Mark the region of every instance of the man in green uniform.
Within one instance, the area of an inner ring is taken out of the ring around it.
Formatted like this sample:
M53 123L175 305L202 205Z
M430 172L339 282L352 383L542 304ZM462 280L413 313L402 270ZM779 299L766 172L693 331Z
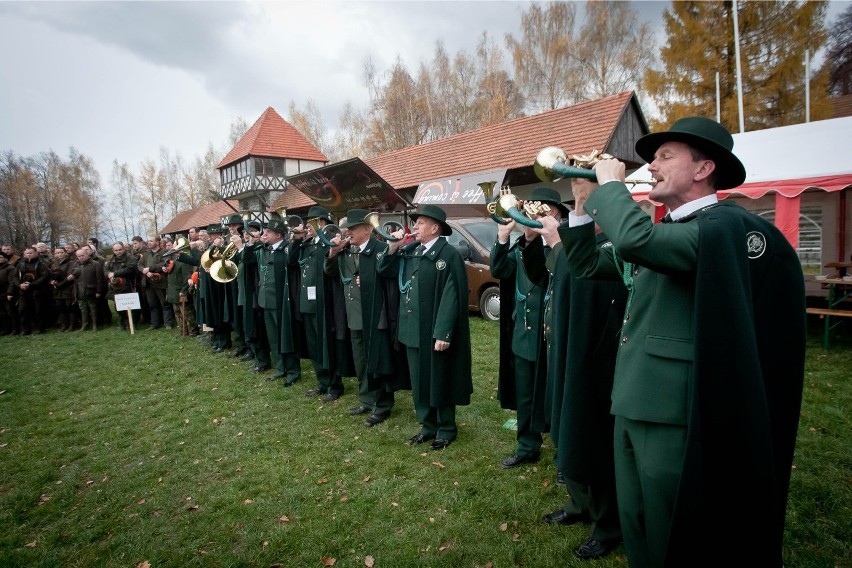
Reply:
M228 356L234 358L241 357L248 352L244 333L243 310L239 307L240 285L240 279L237 278L225 284L225 295L224 318L231 326L235 334L234 351ZM229 216L226 220L228 232L225 237L226 245L233 243L242 246L243 238L244 221L240 215L235 213Z
M745 180L745 168L732 152L733 138L724 127L709 119L692 117L678 120L669 131L647 135L636 141L636 152L646 160L656 181L649 197L667 206L672 222L655 225L633 200L624 183L625 164L613 159L602 160L594 167L601 187L590 186L586 195L577 192L575 214L560 232L572 272L582 277L621 279L629 290L615 372L611 411L615 416L615 469L621 523L630 564L634 567L692 565L698 557L702 565L723 565L740 558L760 558L762 566L781 566L784 516L803 386L805 333L804 284L799 258L784 236L773 225L730 202L719 203L715 191L736 187ZM615 245L605 252L595 247L593 220L601 227ZM731 533L731 521L743 529Z
M114 300L116 294L133 293L137 274L137 260L128 253L123 243L119 241L112 245L113 256L104 264L104 270L108 283L108 297ZM129 328L126 311L117 312L120 328L123 332Z
M258 290L258 304L264 311L264 324L274 373L268 380L282 380L284 386L289 387L301 378L300 361L295 349L292 330L290 324L290 303L287 299L289 292L288 287L287 268L291 252L283 239L289 228L281 219L271 219L263 232L264 247L260 247L256 252L259 275Z
M533 241L526 247L523 262L531 279L546 283L548 290L544 318L544 333L548 340L547 351L548 370L547 399L551 439L556 449L556 465L563 478L569 496L564 506L544 516L544 522L563 525L587 522L591 525L588 537L573 552L581 560L600 558L608 554L622 541L616 496L613 457L613 417L609 412L619 331L626 301L626 291L621 281L578 279L570 275L558 232L560 216L538 217L544 227L533 230L544 238ZM596 235L596 246L600 249L611 248L611 241L599 230ZM581 187L592 182L584 179L573 179L571 187Z
M262 227L259 221L253 220L247 223L243 241L238 246L239 251L232 260L238 265L238 306L242 312L243 334L247 347L247 353L242 355L241 360L246 361L254 361L253 371L258 372L264 372L271 368L271 362L263 315L263 309L258 304L258 297L257 292L259 281L259 275L257 257L257 251L265 245L261 240Z
M308 351L317 379L317 386L306 392L306 396L323 395L323 402L331 402L336 400L343 394L344 388L341 376L336 367L334 353L335 341L331 309L332 299L330 291L331 279L324 274L324 263L329 247L318 238L312 225L308 224L303 231L294 233L291 245L291 266L299 271L301 276L299 296L299 307L303 317ZM327 210L319 206L312 206L307 214L306 221L317 219L320 229L331 222L331 218Z
M446 222L446 211L434 205L425 205L411 217L415 222L413 232L417 242L402 246L402 240L389 243L388 251L380 260L377 268L382 275L398 278L401 297L399 311L398 340L406 346L414 405L421 430L407 441L411 446L432 440L431 449L438 450L447 447L457 437L456 406L469 404L472 389L470 336L467 305L468 287L465 265L459 252L442 237L452 233L452 229ZM393 236L401 239L403 232L398 230Z
M500 461L503 468L513 468L525 463L539 461L543 433L546 429L544 406L547 374L547 360L541 356L544 340L541 318L544 306L546 286L536 283L528 277L523 260L525 250L528 244L540 238L530 227L523 227L523 236L511 243L510 237L517 224L513 221L498 226L498 238L490 257L490 269L493 276L501 280L500 361L498 396L502 408L517 410L517 445L513 454ZM546 204L554 214L561 218L567 215L567 209L561 202L559 193L552 188L538 187L533 190L529 200Z
M394 379L400 374L394 363L400 359L396 356L391 335L391 322L387 312L386 295L396 291L396 282L391 279L380 277L376 269L377 260L387 251L387 245L372 236L372 226L364 220L368 213L365 209L353 209L347 213L346 222L341 224L341 229L348 229L348 240L336 237L331 241L336 244L329 252L325 265L326 274L340 279L343 287L347 322L351 338L351 347L355 369L359 382L358 405L348 410L350 415L370 414L364 422L365 426L372 427L386 420L390 415L394 402Z

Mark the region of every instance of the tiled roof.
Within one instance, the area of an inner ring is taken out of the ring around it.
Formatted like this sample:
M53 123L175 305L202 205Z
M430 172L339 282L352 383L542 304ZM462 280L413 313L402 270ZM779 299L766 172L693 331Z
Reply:
M223 216L231 214L235 211L228 206L228 202L235 209L239 210L239 202L236 200L228 200L227 203L224 201L219 201L190 210L179 213L161 230L161 234L184 232L194 226L200 229L205 228L211 224L218 224Z
M839 118L852 116L852 94L839 96L829 98L832 104L832 118Z
M327 162L328 158L312 144L289 123L282 118L272 107L268 107L254 124L220 162L216 168L222 168L249 155L263 157L300 159Z
M398 189L415 186L427 180L501 168L508 169L531 166L538 152L546 146L558 146L570 155L605 149L633 94L629 91L620 94L502 123L364 159L369 166L393 187Z
M311 206L316 205L315 201L291 185L274 201L270 207L270 210L274 210L280 207L285 207L289 210L297 210L303 208L307 208Z

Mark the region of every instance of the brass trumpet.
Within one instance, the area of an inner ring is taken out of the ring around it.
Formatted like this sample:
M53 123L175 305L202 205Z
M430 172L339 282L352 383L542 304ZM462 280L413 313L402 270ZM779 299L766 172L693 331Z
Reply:
M546 147L539 152L535 159L534 172L541 181L551 182L566 178L574 178L587 179L597 184L597 174L590 168L599 160L612 158L612 156L595 151L585 156L574 156L575 163L583 164L589 167L578 167L569 165L566 153L558 147ZM627 180L623 183L631 185L647 184L652 186L656 184L655 178L648 180Z
M290 234L295 233L295 227L297 227L304 224L304 221L297 215L287 215L286 207L281 206L272 211L290 228Z
M171 250L167 251L163 254L163 257L170 257L176 254L180 254L190 249L190 245L189 240L183 237L179 237L175 245Z
M392 231L399 230L404 230L403 224L390 220L382 224L379 218L379 214L375 212L371 212L364 217L364 221L372 226L375 233L387 242L396 242L402 239L400 238L395 238L391 233Z

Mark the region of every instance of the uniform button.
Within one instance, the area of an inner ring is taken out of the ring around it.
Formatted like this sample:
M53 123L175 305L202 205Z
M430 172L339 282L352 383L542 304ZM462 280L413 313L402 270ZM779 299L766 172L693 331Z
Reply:
M634 276L639 274L639 269L638 268L634 269L634 273L633 271Z
M527 326L526 328L528 331L532 329L530 326Z
M594 215L597 215L598 214L598 210L597 209L593 209L591 213Z
M628 321L630 316L629 313L626 313L624 319L625 322Z
M527 313L531 312L531 309L527 308L526 311Z
M626 336L623 336L621 342L622 344L626 344L627 342L628 341Z

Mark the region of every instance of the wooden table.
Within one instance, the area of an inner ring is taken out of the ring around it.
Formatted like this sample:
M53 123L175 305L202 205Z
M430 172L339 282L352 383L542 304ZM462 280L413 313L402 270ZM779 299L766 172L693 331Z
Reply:
M842 278L842 277L847 275L847 269L852 268L852 262L844 262L841 261L837 262L832 262L825 265L826 268L836 268L838 272L838 278Z
M828 291L827 308L807 308L807 313L818 315L824 320L824 331L823 346L826 351L830 346L830 330L842 323L839 318L852 317L852 310L839 309L841 304L852 295L852 279L848 280L841 278L830 278L822 280L818 280ZM832 318L837 319L832 324ZM848 263L851 267L852 263Z

